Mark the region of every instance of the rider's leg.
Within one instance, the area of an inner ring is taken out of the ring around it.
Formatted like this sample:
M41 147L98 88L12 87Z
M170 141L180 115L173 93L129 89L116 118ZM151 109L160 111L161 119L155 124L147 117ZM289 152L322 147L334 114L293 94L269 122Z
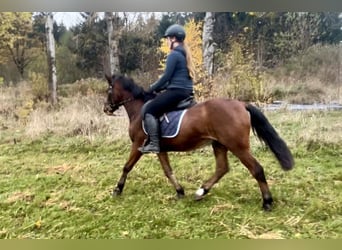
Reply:
M160 151L159 142L159 125L158 118L166 112L170 111L182 100L188 97L192 93L185 90L179 89L170 89L172 90L167 90L156 96L157 97L147 104L143 115L144 125L147 133L149 137L146 144L138 149L143 153L147 153L152 152L157 153Z
M139 148L139 150L143 153L159 153L160 149L159 144L159 123L158 119L149 113L144 114L144 123L146 131L149 137L148 142L149 143Z

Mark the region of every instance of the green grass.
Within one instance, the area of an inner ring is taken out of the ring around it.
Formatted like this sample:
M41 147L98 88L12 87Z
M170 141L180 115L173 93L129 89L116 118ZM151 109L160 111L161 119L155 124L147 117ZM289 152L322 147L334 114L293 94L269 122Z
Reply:
M123 165L128 156L130 145L126 137L115 141L104 140L99 136L92 140L84 137L66 137L49 134L38 139L29 139L19 130L8 129L0 131L0 238L78 238L114 239L123 238L181 238L185 239L208 238L236 239L253 238L284 238L288 239L303 238L341 238L342 234L342 177L341 112L283 112L268 112L271 122L289 145L295 157L296 165L292 171L286 172L282 171L272 154L253 136L251 138L252 150L263 167L276 203L272 212L264 212L261 208L262 202L260 192L256 182L234 156L229 155L231 171L215 186L203 201L194 201L193 195L202 182L212 174L214 169L214 158L209 147L190 153L171 153L170 158L175 174L187 193L184 199L177 200L175 191L164 175L155 155L146 155L138 163L129 176L122 196L113 198L111 194L112 189L120 177Z

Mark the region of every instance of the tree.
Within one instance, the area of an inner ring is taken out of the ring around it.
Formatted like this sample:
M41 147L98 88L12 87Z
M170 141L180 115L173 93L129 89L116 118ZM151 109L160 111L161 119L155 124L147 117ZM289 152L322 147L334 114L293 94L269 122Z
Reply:
M109 63L109 68L110 74L111 76L114 72L116 67L114 59L114 51L115 47L114 40L115 39L113 29L113 13L111 12L105 12L105 16L107 27L108 37Z
M120 66L122 73L129 73L133 71L139 70L142 72L148 72L153 74L157 74L158 64L162 53L158 53L158 48L160 44L156 31L158 26L158 21L153 14L149 17L141 15L137 15L137 21L127 29L126 27L123 32L121 36L119 45L120 49Z
M122 34L122 29L123 25L119 16L118 13L109 12L105 12L105 16L107 27L108 38L109 58L109 64L110 74L116 73L120 73L120 69L119 50L119 40Z
M32 31L32 13L28 12L0 12L0 48L2 56L0 59L0 62L6 62L9 57L16 66L22 79L24 77L24 73L27 66L31 61L34 56L33 53L28 52L32 46L33 41L29 35Z
M53 34L53 15L51 12L47 14L46 19L46 23L45 27L46 33L47 56L47 60L49 72L49 83L48 83L50 94L50 101L54 106L57 102L57 72L56 68L55 51L55 40Z
M206 12L205 18L204 19L202 36L203 48L203 63L204 69L206 74L211 77L213 75L214 71L214 62L215 44L213 40L214 24L215 20L213 12Z
M71 51L77 56L77 61L76 66L82 73L81 77L103 77L104 73L103 71L106 64L106 60L108 52L108 42L107 29L105 20L97 18L94 13L83 13L80 15L84 18L84 22L77 25L70 30L74 33L73 41L73 45L70 46Z
M196 23L194 19L190 19L184 26L187 36L185 40L190 49L192 56L195 69L196 79L199 80L203 77L203 63L202 42L202 24L203 23L199 22Z

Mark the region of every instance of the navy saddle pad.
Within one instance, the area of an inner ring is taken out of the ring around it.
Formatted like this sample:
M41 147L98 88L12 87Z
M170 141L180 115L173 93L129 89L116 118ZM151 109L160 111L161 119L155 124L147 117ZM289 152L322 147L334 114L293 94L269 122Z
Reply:
M173 138L177 136L179 132L181 123L184 116L187 110L186 108L185 110L181 110L173 111L167 113L160 117L160 136L164 138ZM146 132L145 128L143 123L143 127L145 134Z

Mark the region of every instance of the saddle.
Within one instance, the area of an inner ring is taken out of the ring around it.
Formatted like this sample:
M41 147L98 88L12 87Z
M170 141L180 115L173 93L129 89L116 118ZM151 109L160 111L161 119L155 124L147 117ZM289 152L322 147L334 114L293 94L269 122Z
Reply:
M196 101L195 101L193 96L191 96L187 98L178 103L178 104L172 111L165 113L160 117L159 116L160 128L160 137L167 138L172 138L178 135L180 129L180 125L182 121L183 117L187 110L189 108L196 104ZM142 107L141 113L142 111L142 115L144 114L145 106L149 101ZM142 122L143 129L146 134L147 134L145 129L144 122Z
M187 98L179 102L175 108L174 111L179 110L186 109L191 107L195 105L196 103L196 102L193 95L192 95Z
M179 102L175 108L174 107L173 111L177 111L189 108L195 105L196 103L196 102L193 95L192 95L187 98ZM146 105L153 100L150 100L146 102L141 109L141 111L142 117L144 113L145 114ZM165 117L165 114L164 115Z

